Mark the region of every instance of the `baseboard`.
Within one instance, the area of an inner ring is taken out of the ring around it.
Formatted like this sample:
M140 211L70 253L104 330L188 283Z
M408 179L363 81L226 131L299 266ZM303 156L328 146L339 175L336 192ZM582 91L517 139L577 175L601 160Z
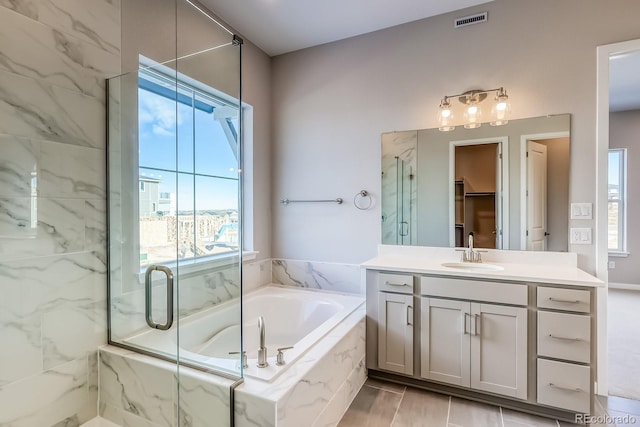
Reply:
M619 283L609 282L608 287L612 289L631 290L640 291L640 284L635 284Z

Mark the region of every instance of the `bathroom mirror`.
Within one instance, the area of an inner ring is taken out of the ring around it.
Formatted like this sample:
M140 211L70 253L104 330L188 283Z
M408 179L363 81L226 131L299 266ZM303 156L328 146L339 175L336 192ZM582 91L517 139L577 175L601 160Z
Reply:
M386 133L382 135L382 244L454 247L467 247L469 233L474 232L474 247L523 250L568 251L570 136L570 114L558 115L512 120L506 125L493 127L487 123L476 129L466 129L461 126L450 132L442 132L437 129L425 129Z

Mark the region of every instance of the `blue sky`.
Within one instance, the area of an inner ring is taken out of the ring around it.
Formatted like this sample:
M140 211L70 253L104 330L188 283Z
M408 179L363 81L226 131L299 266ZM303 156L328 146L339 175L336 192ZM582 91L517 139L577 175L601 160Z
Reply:
M160 192L176 193L177 186L179 210L193 210L195 201L195 210L216 209L238 209L238 203L238 164L222 129L211 114L180 103L176 112L175 101L144 90L139 90L139 158L140 174L160 179ZM195 180L196 196L194 201L194 168L196 173L211 176L196 176ZM183 173L176 174L176 142L178 147L177 154L178 171ZM158 168L166 171L149 170L144 168Z

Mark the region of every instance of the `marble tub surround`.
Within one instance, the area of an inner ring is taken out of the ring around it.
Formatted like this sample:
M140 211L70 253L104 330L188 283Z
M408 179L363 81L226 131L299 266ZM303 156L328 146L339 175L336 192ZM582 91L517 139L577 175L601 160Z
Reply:
M101 416L119 425L141 425L149 427L176 426L179 417L181 426L206 427L211 425L211 420L216 420L216 426L224 427L229 425L229 389L234 381L181 366L178 374L176 365L147 356L112 346L105 346L100 349L100 387L99 410Z
M248 377L235 391L235 422L238 427L298 426L302 425L317 426L335 425L359 390L366 378L364 359L365 351L365 309L362 305L311 348L275 381L269 383ZM143 425L149 427L174 426L178 416L184 425L209 427L214 418L219 426L228 426L230 380L182 366L179 370L180 389L178 394L175 365L154 358L111 346L103 346L100 351L100 415L119 425ZM181 405L179 414L176 410L178 399Z
M25 426L78 425L96 416L97 388L97 348L106 342L106 277L105 92L105 78L118 73L120 66L120 0L30 0L26 1L0 1L0 171L0 339L3 343L0 359L0 425Z
M274 259L272 266L272 278L274 283L290 286L349 293L363 295L364 293L361 284L360 269L358 265L352 264L331 263L311 261L293 260Z
M475 270L471 271L443 266L447 262L459 262L461 253L452 248L395 246L387 245L379 245L378 256L363 263L362 268L370 269L432 274L451 276L500 280L529 281L533 282L598 287L604 286L604 282L577 267L577 254L573 253L492 250L482 253L483 263L503 267L499 271L487 270Z

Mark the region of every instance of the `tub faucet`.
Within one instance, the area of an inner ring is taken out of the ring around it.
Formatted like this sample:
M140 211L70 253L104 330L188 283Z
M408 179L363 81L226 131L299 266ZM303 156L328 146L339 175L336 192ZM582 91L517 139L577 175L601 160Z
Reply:
M265 321L263 316L259 316L258 321L258 327L260 331L260 339L258 352L258 356L257 367L263 368L268 366L267 357L267 349L265 345Z

